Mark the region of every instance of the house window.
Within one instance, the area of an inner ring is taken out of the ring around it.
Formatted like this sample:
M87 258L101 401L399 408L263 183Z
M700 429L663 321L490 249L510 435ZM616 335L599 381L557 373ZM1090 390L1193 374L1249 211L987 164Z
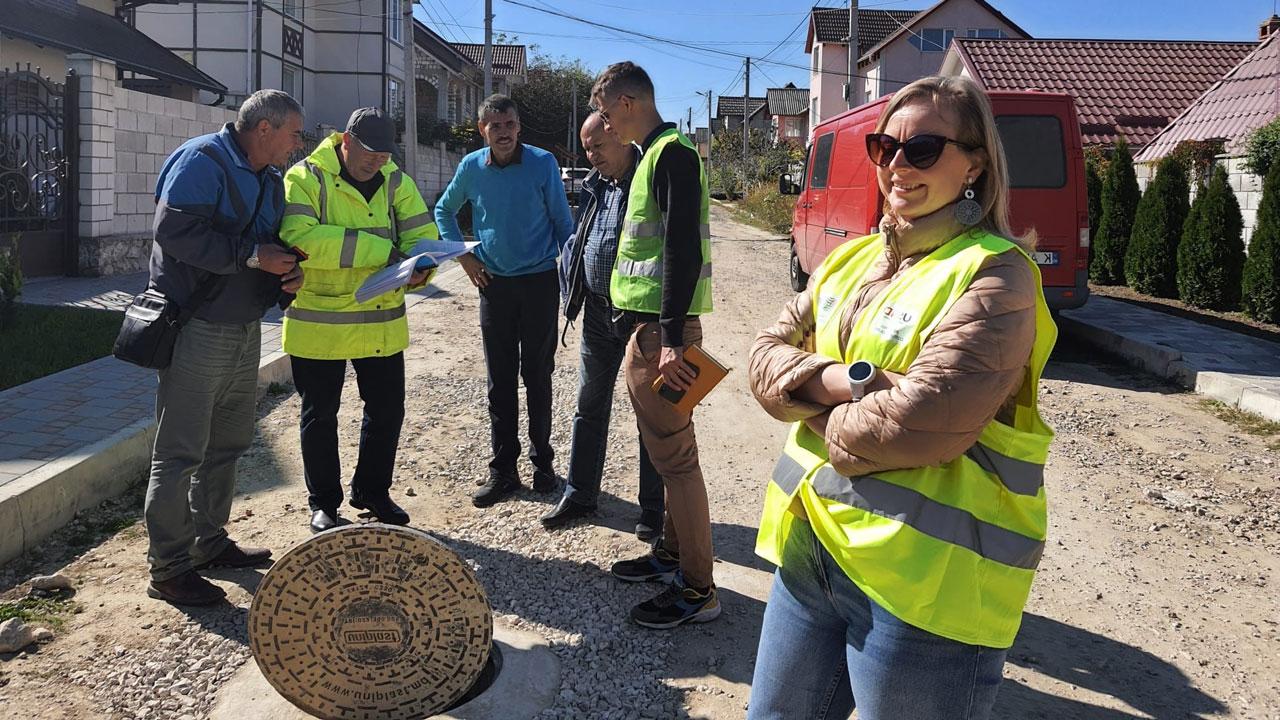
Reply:
M955 34L954 29L928 28L910 36L910 44L922 52L942 52L948 47Z
M396 79L388 79L387 92L387 106L389 114L396 118L402 117L403 109L402 82Z
M813 49L811 57L811 72L818 72L820 64L819 54L821 49L821 45L816 45Z
M300 103L302 102L302 70L296 66L284 64L282 70L281 90L287 93Z
M388 37L393 41L397 43L401 43L403 26L404 22L402 12L402 0L386 0L386 14L388 25Z
M999 29L986 28L982 29L969 29L966 36L970 38L989 39L1002 39L1007 37L1005 33Z
M302 19L302 12L303 0L282 0L282 6L283 14L289 17L300 20Z

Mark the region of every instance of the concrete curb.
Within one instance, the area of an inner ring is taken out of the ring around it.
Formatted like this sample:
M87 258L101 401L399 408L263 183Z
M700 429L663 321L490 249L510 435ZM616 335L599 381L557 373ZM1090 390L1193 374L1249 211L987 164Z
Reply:
M1170 381L1177 385L1241 410L1253 413L1272 421L1280 422L1280 393L1257 382L1250 375L1202 369L1195 362L1184 357L1183 352L1175 348L1128 336L1114 330L1071 317L1069 311L1065 311L1058 317L1058 326L1062 334L1120 358L1130 365Z

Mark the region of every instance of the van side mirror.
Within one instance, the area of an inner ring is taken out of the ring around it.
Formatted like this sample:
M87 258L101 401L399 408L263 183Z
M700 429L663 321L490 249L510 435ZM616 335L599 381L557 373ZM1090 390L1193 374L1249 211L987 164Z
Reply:
M799 195L801 191L799 185L795 183L790 173L786 173L781 175L779 179L778 191L780 195Z

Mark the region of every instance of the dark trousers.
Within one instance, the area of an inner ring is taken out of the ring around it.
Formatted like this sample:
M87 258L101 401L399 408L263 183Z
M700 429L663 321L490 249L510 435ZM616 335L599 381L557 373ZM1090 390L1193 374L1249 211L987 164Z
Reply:
M343 500L338 443L338 413L347 364L347 360L317 360L290 356L294 382L301 398L301 445L305 477L311 510L335 511ZM351 485L353 495L375 498L387 495L391 486L396 454L405 411L405 373L403 352L391 356L354 359L350 361L355 370L363 410L358 459Z
M630 332L620 338L611 321L612 307L607 299L587 291L582 311L582 337L580 349L579 391L574 419L565 497L576 503L592 506L596 504L602 477L614 392L619 369L630 338ZM662 515L664 504L662 479L654 467L641 440L639 467L639 501L642 511Z
M530 460L537 469L553 474L553 451L550 444L552 387L559 301L558 270L519 276L492 276L485 288L480 291L480 320L488 378L488 398L492 445L491 474L514 474L521 447L518 435L518 378L524 381L529 417Z

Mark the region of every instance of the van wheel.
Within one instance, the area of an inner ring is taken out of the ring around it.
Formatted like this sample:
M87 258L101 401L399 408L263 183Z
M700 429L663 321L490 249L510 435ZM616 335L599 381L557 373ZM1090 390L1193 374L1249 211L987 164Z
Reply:
M794 241L792 241L790 248L789 273L790 285L793 291L798 292L802 292L807 286L809 279L809 275L804 272L801 266L797 255Z

